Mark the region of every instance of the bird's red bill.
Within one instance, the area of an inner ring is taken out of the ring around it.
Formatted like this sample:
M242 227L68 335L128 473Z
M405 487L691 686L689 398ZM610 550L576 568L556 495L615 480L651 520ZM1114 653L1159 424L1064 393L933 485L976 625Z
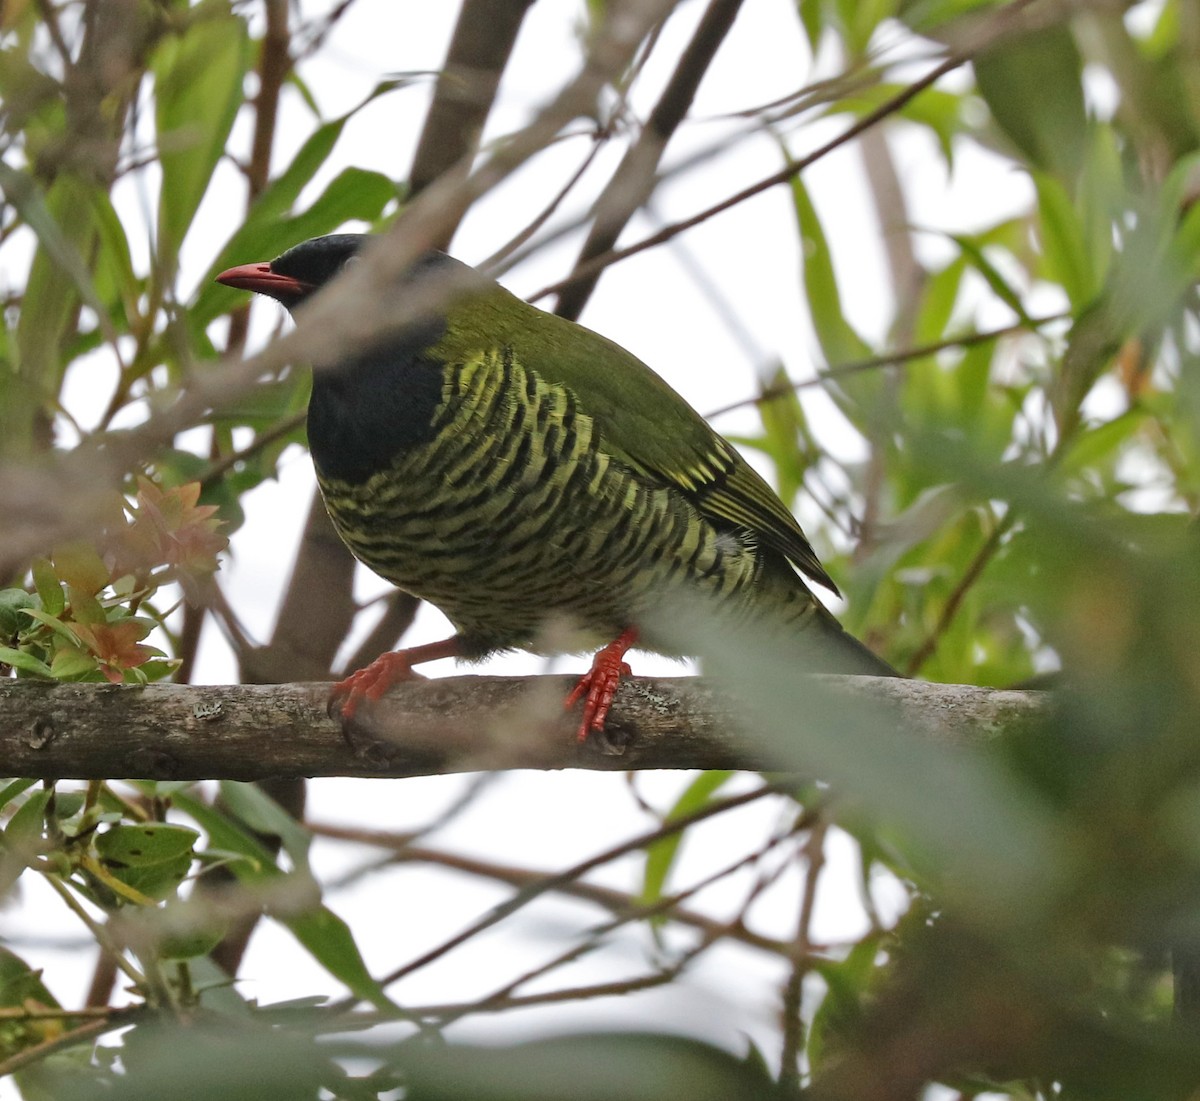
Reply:
M215 277L216 281L224 285L263 294L275 298L300 297L315 289L312 285L291 277L272 271L270 263L258 263L237 266L224 271Z

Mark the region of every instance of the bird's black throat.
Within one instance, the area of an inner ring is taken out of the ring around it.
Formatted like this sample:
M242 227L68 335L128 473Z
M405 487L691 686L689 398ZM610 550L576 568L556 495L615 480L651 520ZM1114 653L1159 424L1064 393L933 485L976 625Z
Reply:
M313 460L320 476L358 484L391 465L396 456L433 438L435 415L442 397L443 365L426 354L444 332L443 321L429 321L411 326L379 347L362 352L334 366L315 369L308 415L308 439Z

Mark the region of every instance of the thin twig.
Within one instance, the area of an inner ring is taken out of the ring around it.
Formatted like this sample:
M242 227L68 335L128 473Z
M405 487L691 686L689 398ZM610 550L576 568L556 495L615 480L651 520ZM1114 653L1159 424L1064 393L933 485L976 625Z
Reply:
M817 896L819 880L825 865L824 847L828 826L824 820L817 820L811 829L803 851L807 863L796 935L794 939L792 968L783 989L782 1026L783 1039L779 1082L786 1088L797 1089L800 1084L804 1029L802 1010L803 983L812 966L813 949L811 938L811 926Z
M913 677L936 650L939 643L951 624L967 594L1000 547L1004 536L1009 531L1016 519L1016 513L1011 511L999 521L988 538L979 549L943 607L936 626L910 658L905 667L906 676Z
M115 1028L128 1025L132 1013L117 1016L115 1010L113 1014L103 1019L92 1021L21 1051L0 1062L0 1080L38 1062L56 1052L89 1040Z
M125 957L121 948L114 942L105 926L91 917L75 897L73 892L55 875L47 874L42 877L60 897L66 906L81 920L103 952L109 955L116 966L122 971L140 988L144 988L147 982L146 977L135 968Z
M653 187L658 165L672 136L686 117L700 83L732 26L743 0L709 0L709 4L659 100L636 141L629 147L605 189L595 203L593 225L581 249L575 268L576 272L592 258L606 254L613 247L632 215L645 201ZM571 276L559 296L555 313L573 320L579 317L599 278L598 271L591 275Z
M922 92L946 75L969 62L976 52L994 44L1010 32L1017 22L1015 17L1038 0L1016 0L997 14L1010 24L991 34L980 34L972 44L949 54L939 65L851 125L843 132L814 151L765 178L690 217L674 223L632 245L607 252L580 265L568 278L544 288L531 297L535 300L561 291L572 281L597 275L611 265L666 242L678 235L776 186L787 182L889 116L897 113Z
M656 247L720 214L774 187L787 182L883 119L899 111L921 92L941 78L969 61L969 55L955 52L924 77L915 82L814 151L770 175L687 218L670 224L659 231L627 247L615 249L579 264L569 277L542 289L532 296L533 300L562 291L573 281L597 276L606 268L649 249Z
M674 835L696 823L772 794L780 794L788 789L789 784L769 783L752 791L715 802L638 836L517 892L512 898L493 908L462 931L405 965L394 970L381 980L381 985L389 985L399 981L440 958L463 943L508 917L545 893L555 890L563 883L577 879L594 869L630 853L640 850L660 839Z
M522 889L545 879L547 872L472 858L459 854L406 843L403 835L394 835L396 854L388 862L392 864L425 863L494 880ZM788 942L757 933L747 928L740 920L732 924L720 921L700 912L676 907L669 915L672 921L695 928L707 934L717 933L772 954L785 954L791 949ZM637 898L630 893L586 882L572 881L555 888L559 893L598 905L617 915L631 914L640 907ZM368 844L385 844L391 840L374 832L321 824L306 823L315 835Z
M654 902L638 906L592 929L586 936L552 959L529 970L480 1000L480 1005L511 996L521 987L579 959L603 946L607 937L618 929L633 922L662 917L672 919L679 904L719 881L762 859L782 838L773 837L757 849L716 870L683 890L663 897ZM725 927L717 925L706 932L699 942L686 952L667 970L676 975L688 964L717 941L726 937ZM455 1015L442 1017L435 1027L442 1029L471 1012L469 1005Z
M217 482L230 470L280 439L288 435L304 424L307 414L306 410L288 416L266 431L259 434L245 447L211 464L199 477L202 489L208 489Z
M1069 313L1058 313L1026 321L1020 321L986 331L963 334L911 348L882 354L826 368L809 379L776 383L766 387L756 396L742 399L708 412L705 419L711 419L751 405L759 405L805 389L816 387L845 376L889 366L903 364L929 357L950 349L971 347L1061 321L1068 317Z

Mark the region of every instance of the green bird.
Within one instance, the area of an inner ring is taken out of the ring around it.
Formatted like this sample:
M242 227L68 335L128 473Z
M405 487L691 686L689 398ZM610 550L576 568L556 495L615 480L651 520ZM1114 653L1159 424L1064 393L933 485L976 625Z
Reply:
M384 655L334 687L331 701L348 721L363 700L374 700L420 663L446 657L474 660L503 649L541 649L551 623L570 623L592 647L608 639L566 704L585 700L578 737L602 730L620 678L630 672L624 653L634 645L677 656L685 649L666 625L673 610L701 598L720 616L798 633L813 643L810 671L896 676L895 670L847 633L811 592L800 574L837 593L794 516L753 468L653 371L625 349L578 324L538 310L444 253L429 252L416 263L394 290L397 299L429 280L453 280L448 307L380 336L329 364L315 364L307 432L317 480L333 524L355 557L387 581L438 606L456 628L449 639ZM220 283L270 296L292 311L343 269L370 237L339 233L302 242L273 261L230 268L217 277Z

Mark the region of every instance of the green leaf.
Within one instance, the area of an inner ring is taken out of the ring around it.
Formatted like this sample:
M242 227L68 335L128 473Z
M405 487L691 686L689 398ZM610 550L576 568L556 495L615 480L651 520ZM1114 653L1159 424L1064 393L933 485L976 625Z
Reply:
M49 679L53 679L51 668L28 652L7 647L0 646L0 662L27 673Z
M162 899L169 897L188 874L194 858L194 848L201 835L196 830L172 823L148 822L135 825L117 825L99 835L95 842L96 852L106 870L122 883L151 898Z
M97 672L99 665L97 659L91 654L76 647L64 646L55 650L50 667L50 673L53 678L59 680L69 680Z
M219 785L221 799L230 812L242 823L261 834L277 836L297 869L307 870L309 849L313 838L309 832L256 784L224 780Z
M653 904L661 899L667 878L683 841L683 832L675 832L656 841L646 848L641 899L644 904ZM666 824L700 809L710 803L715 793L735 774L728 770L710 770L702 772L687 786L665 818Z
M109 570L94 547L90 543L76 542L55 551L53 558L53 566L58 579L82 593L93 596L107 586L111 579Z
M745 730L753 731L778 768L833 784L839 799L870 810L871 817L888 822L905 840L905 853L940 897L987 922L1003 918L1016 924L1045 918L1058 902L1070 848L1049 808L1023 788L1000 763L984 752L947 745L908 729L894 707L796 673L817 663L811 650L824 644L813 632L780 633L738 626L723 618L700 623L695 608L674 608L669 628L701 656L706 671L744 711Z
M1086 146L1087 118L1082 85L1083 61L1067 23L1057 23L1022 36L1002 38L999 43L972 58L978 86L998 126L1033 166L1055 174L1064 182L1072 185L1080 171Z
M1100 283L1090 257L1083 222L1078 208L1058 178L1036 171L1032 175L1037 192L1042 245L1047 277L1062 286L1072 306L1077 310L1093 299L1100 289Z
M0 809L7 805L11 800L39 782L35 779L19 779L12 781L0 789Z
M0 1006L15 1008L35 1005L41 1008L58 1008L60 1004L41 981L41 971L32 969L23 959L5 948L0 948Z
M163 40L150 64L155 76L156 127L162 178L158 216L158 262L170 283L177 265L179 251L224 150L235 117L243 99L243 84L250 60L250 44L245 20L233 15L226 4L207 4L203 15L189 20L183 33Z
M810 49L815 53L819 46L824 28L822 17L822 0L799 0L797 7L802 26Z
M5 846L11 851L36 850L45 836L46 816L47 807L54 794L53 789L43 788L31 794L12 816L4 831Z
M406 1101L629 1101L780 1101L795 1094L783 1093L755 1059L743 1060L720 1048L689 1038L660 1033L609 1032L597 1034L562 1035L509 1046L472 1047L460 1044L426 1044L394 1049L393 1059L404 1075Z
M844 316L831 254L820 220L806 188L798 176L791 183L794 207L799 224L803 250L803 281L810 308L811 319L827 363L836 364L867 358L872 354L870 347L858 335Z
M32 564L32 573L35 586L41 602L42 609L48 616L59 617L65 609L66 603L63 589L49 560L37 557Z
M315 899L312 907L302 913L281 914L276 917L320 963L360 998L382 1008L394 1008L383 989L370 975L349 929L339 917ZM285 874L265 847L223 813L185 793L180 793L174 800L176 806L197 821L206 832L212 845L248 858L228 865L241 882L260 883L283 878ZM309 879L302 873L293 873L299 879Z
M1017 315L1024 322L1032 326L1031 320L1027 315L1020 292L1011 286L985 253L982 245L971 237L957 234L949 234L950 238L960 247L991 288Z
M917 344L936 343L945 337L957 302L966 266L966 259L960 255L939 271L933 273L925 280L921 305L917 318L914 339Z
M818 1069L831 1057L836 1056L839 1038L852 1032L861 1019L867 983L872 975L879 948L877 938L869 937L853 946L844 959L836 961L817 960L814 964L815 969L825 981L827 988L826 994L812 1019L806 1051L814 1070Z
M92 192L93 218L99 245L95 273L96 292L99 298L114 311L120 309L117 328L124 333L133 327L139 315L138 306L142 286L135 272L126 231L108 195L97 188Z
M358 997L383 1010L392 1010L397 1008L368 970L349 927L344 920L323 904L301 914L284 914L280 919L293 935L325 969Z
M31 179L0 164L0 186L38 236L38 245L22 295L22 306L16 327L17 375L0 374L0 453L26 455L33 443L33 430L38 412L50 406L58 394L64 361L63 348L81 300L103 314L105 310L83 258L92 254L96 238L92 199L96 186L67 172L56 178L43 196Z
M22 613L24 609L38 606L38 598L24 589L16 588L0 589L0 638L11 639L30 625L30 618Z

